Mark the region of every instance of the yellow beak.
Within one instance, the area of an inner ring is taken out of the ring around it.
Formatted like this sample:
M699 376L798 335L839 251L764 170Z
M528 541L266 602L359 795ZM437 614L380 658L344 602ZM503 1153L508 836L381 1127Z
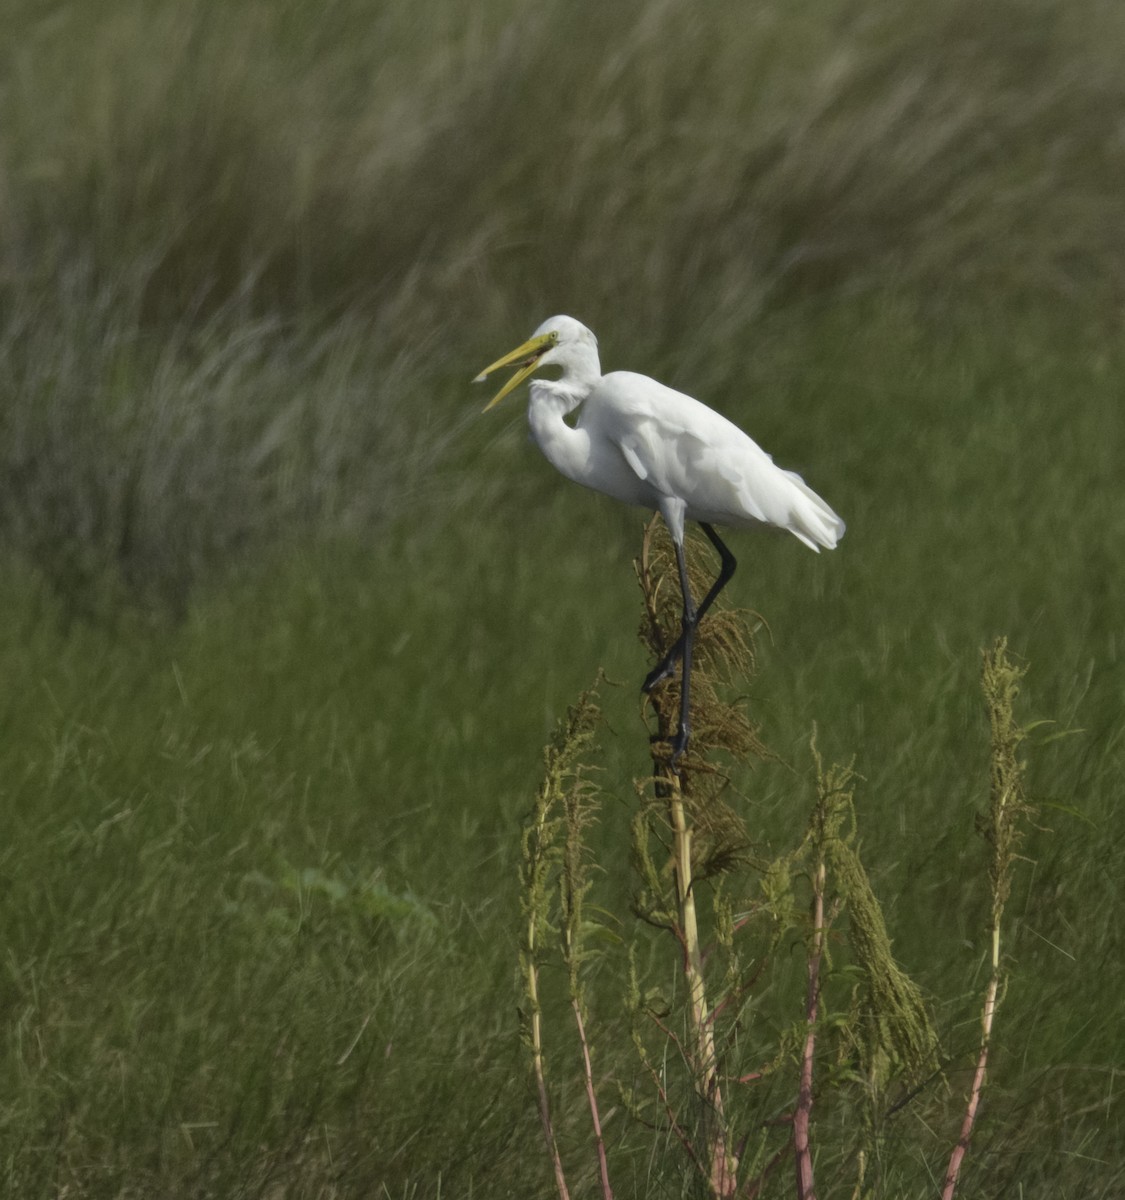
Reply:
M486 412L497 404L535 371L543 354L556 343L555 335L545 334L530 339L483 370L474 378L473 382L481 382L498 369L516 362L521 362L521 369L516 372L486 406L482 411Z

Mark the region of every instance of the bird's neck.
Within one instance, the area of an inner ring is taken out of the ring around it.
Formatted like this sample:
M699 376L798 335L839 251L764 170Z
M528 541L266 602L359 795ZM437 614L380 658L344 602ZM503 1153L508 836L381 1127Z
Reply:
M574 481L584 483L590 455L590 439L586 432L569 424L564 418L585 400L592 387L566 380L551 381L537 380L531 384L528 413L531 436L542 452L557 470Z

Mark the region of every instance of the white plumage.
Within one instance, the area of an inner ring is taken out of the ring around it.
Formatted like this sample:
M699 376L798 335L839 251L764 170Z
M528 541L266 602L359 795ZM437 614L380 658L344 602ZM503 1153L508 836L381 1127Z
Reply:
M688 741L691 644L695 626L733 572L735 560L711 526L715 524L739 527L770 526L789 532L814 551L834 548L846 529L843 520L794 472L782 469L743 431L709 407L644 375L622 370L602 375L595 336L571 316L555 316L543 323L529 340L482 371L478 381L504 366L518 363L521 367L488 405L493 406L538 369L552 364L562 369L558 380L534 379L530 387L529 420L532 436L548 460L569 479L623 501L660 512L669 529L676 549L684 598L684 632L676 645L645 681L646 691L671 672L678 658L684 661L679 731L673 743L672 762L677 761ZM688 587L682 548L685 518L698 521L723 558L723 571L697 610ZM573 425L565 419L576 409L580 409Z

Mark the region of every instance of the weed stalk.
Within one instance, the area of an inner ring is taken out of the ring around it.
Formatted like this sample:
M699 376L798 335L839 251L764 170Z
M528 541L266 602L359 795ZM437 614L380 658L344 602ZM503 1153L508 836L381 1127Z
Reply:
M544 752L544 777L523 831L521 877L525 923L521 961L526 1007L523 1023L525 1041L530 1049L540 1120L560 1200L569 1200L569 1191L552 1117L543 1038L540 967L552 930L560 934L570 982L570 994L577 1021L605 1196L610 1197L600 1118L594 1097L589 1048L585 1033L579 975L581 900L589 886L582 875L581 833L588 785L582 774L581 757L593 739L593 729L598 717L594 688L589 689L567 713Z
M678 689L674 678L661 682L648 698L656 717L656 733L651 739L654 784L649 792L655 803L639 826L635 824L634 850L650 894L660 893L659 874L648 855L646 823L668 830L674 889L670 904L659 905L662 922L671 928L679 944L687 998L688 1035L682 1048L703 1113L703 1153L691 1157L703 1165L712 1196L730 1197L736 1193L739 1156L732 1146L714 1029L714 1014L709 1004L697 905L697 829L705 833L712 869L720 873L719 861L733 862L747 835L741 821L718 798L725 781L709 756L717 749L741 756L761 749L751 726L740 709L722 702L714 691L715 675L723 670L743 676L751 659L741 618L716 605L698 631L694 697L692 709L693 740L675 768L668 761L669 736L678 722ZM637 572L644 600L643 640L656 657L662 657L678 636L678 612L673 594L662 586L669 576L669 548L656 542L658 526L654 519L646 529ZM703 566L695 561L696 546L688 543L688 560L694 588L703 586Z
M1013 664L1007 654L1007 638L998 638L991 649L983 653L982 684L990 725L990 803L988 813L977 824L989 847L989 869L991 904L989 923L990 945L990 973L981 1014L981 1040L977 1063L958 1139L950 1157L943 1184L942 1200L953 1200L963 1161L970 1143L987 1074L992 1034L1001 981L1001 923L1006 902L1010 893L1012 868L1021 836L1020 819L1031 811L1025 797L1023 764L1017 750L1027 732L1015 722L1014 705L1024 671Z
M587 957L583 942L586 925L583 914L585 898L591 887L589 872L590 865L585 833L593 818L590 784L577 769L562 794L565 823L565 836L559 882L562 925L562 955L567 971L569 997L581 1054L584 1086L593 1131L603 1200L613 1200L600 1112L593 1074L591 1048L586 1031L586 1000L581 967Z
M707 1127L706 1139L709 1151L711 1190L716 1197L733 1196L737 1174L737 1160L729 1148L722 1085L707 997L693 883L692 854L692 829L687 817L679 775L668 770L669 809L673 834L673 856L680 935L683 951L683 970L688 991L692 1048L691 1056L697 1094L703 1103Z
M820 1001L820 977L824 938L826 930L825 911L825 896L827 873L824 851L821 845L813 877L812 939L807 959L806 1032L802 1053L798 1098L793 1120L793 1146L795 1159L797 1194L799 1200L815 1200L815 1184L810 1139L810 1125L813 1102L813 1076L818 1014Z

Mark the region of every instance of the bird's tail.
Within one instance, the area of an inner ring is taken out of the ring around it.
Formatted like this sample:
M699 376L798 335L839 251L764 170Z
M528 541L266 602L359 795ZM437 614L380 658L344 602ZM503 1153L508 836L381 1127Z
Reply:
M795 501L791 511L789 529L799 540L815 551L835 548L846 529L845 523L820 496L811 489L797 473L785 470L786 475L797 487L802 496Z

